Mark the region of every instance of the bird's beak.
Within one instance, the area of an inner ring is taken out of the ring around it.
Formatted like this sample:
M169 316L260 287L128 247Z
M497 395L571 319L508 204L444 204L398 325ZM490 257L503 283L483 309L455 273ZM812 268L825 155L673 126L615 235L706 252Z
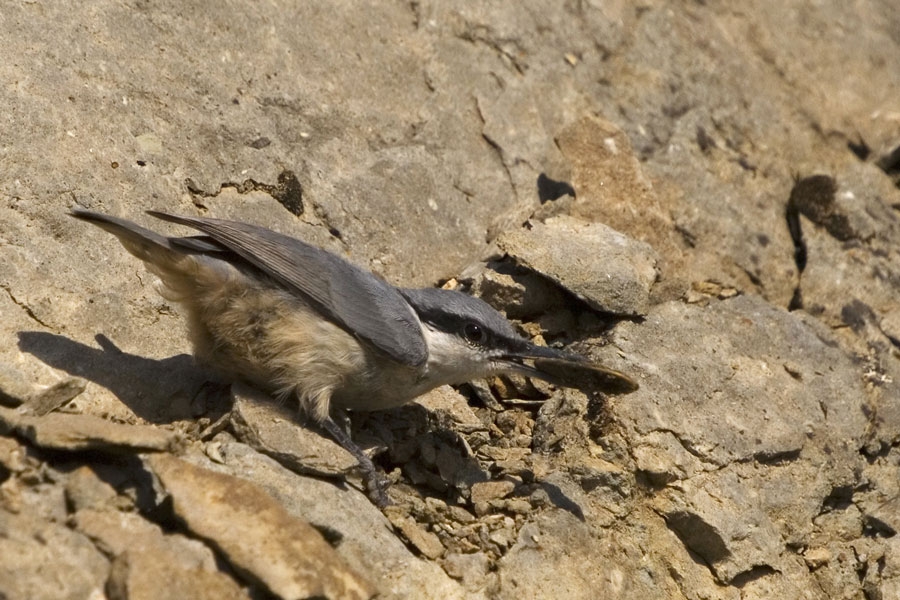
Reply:
M622 373L591 362L580 356L565 353L551 348L529 344L522 350L504 355L501 359L510 372L547 381L556 385L579 389L583 391L598 391L608 394L626 394L636 391L639 386L634 380Z

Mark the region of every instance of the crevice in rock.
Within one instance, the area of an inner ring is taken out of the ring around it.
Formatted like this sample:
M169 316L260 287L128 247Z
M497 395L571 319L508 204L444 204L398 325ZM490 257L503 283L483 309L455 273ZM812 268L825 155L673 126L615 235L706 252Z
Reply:
M856 142L851 140L847 142L848 149L858 158L863 161L867 160L871 154L871 149L865 141L861 138Z
M203 198L217 197L226 188L233 188L238 194L245 194L255 191L260 191L268 194L290 212L296 216L303 214L304 210L302 194L303 192L302 185L293 171L283 170L278 176L277 183L273 185L251 179L246 179L240 183L234 182L221 183L217 191L211 192L204 190L191 178L185 179L185 184L189 192L196 197Z
M480 100L476 97L476 109L482 125L482 137L485 141L495 152L499 161L505 172L507 181L512 191L513 195L517 196L517 191L512 171L504 158L504 153L503 149L498 142L490 137L484 130L487 120L483 111Z
M509 166L504 159L504 153L502 147L494 140L484 133L482 133L482 137L491 148L495 151L500 162L506 174L506 179L515 194L515 188L513 176ZM482 120L484 122L483 117Z
M708 133L704 127L698 126L696 130L696 142L701 151L705 154L709 154L714 149L718 148L714 138Z
M695 234L685 227L676 223L675 223L674 227L676 232L681 236L682 240L688 248L696 248L697 244L697 237Z
M799 208L794 201L793 191L786 207L785 216L787 225L794 247L794 262L798 269L798 279L801 279L807 263L808 255L808 250L802 232ZM800 281L794 290L792 297L789 303L788 310L797 310L803 308L803 301Z
M753 458L757 463L767 465L779 465L795 461L801 456L801 448L795 449L757 453L753 455Z
M748 584L765 577L771 576L779 573L777 570L769 565L757 565L748 570L737 575L732 579L731 584L740 589Z
M853 502L853 497L856 490L853 485L847 485L843 486L837 486L832 489L828 496L823 499L821 506L820 514L836 510L843 510L849 507Z
M662 515L667 525L678 537L687 548L699 556L709 565L719 562L727 558L730 554L726 544L714 527L702 519L699 515L685 511L676 511Z
M826 175L813 175L803 178L796 176L785 210L785 216L789 232L794 245L794 260L801 278L807 264L808 256L808 249L803 236L800 219L800 214L824 227L830 235L841 241L845 241L855 238L855 233L850 226L846 216L836 211L834 199L837 188L836 180ZM802 286L798 284L789 303L788 310L803 309Z
M720 465L709 460L707 456L702 452L693 447L691 443L685 440L681 434L682 432L664 428L658 428L653 430L656 432L667 433L673 436L679 444L683 447L685 451L701 461L705 465L714 465L719 469L723 468L727 465Z
M50 326L41 320L28 305L17 299L8 285L0 285L0 287L6 292L8 296L13 302L15 304L24 310L27 315L34 321L46 329L54 329Z
M506 59L518 75L524 75L528 67L518 57L526 55L516 39L495 39L494 33L489 27L466 22L464 30L456 35L459 39L474 44L482 43L492 50L498 55Z
M900 145L898 145L890 151L880 157L876 162L877 166L883 170L892 180L896 187L900 188Z
M313 203L313 211L316 217L318 218L322 225L326 227L330 235L344 243L342 231L330 223L330 216L324 208L317 203ZM352 211L350 215L353 215Z
M755 164L751 163L747 157L742 155L732 161L737 164L744 170L755 174L759 168Z
M745 274L751 282L751 283L759 288L763 286L762 278L758 274L753 272L745 267L739 267Z

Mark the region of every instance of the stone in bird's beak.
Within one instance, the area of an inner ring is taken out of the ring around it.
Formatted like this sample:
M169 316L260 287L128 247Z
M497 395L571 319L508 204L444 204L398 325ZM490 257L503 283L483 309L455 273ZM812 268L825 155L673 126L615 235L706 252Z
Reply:
M525 347L503 356L502 360L511 372L544 380L559 386L574 388L584 391L597 391L609 394L626 394L636 391L639 386L634 380L622 373L591 362L580 356L569 354L551 348L529 344Z

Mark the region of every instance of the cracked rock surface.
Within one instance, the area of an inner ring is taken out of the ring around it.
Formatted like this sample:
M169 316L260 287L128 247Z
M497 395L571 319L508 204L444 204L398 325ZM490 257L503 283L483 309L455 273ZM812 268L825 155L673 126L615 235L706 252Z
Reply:
M466 598L887 599L900 597L900 77L900 19L894 1L758 3L754 7L674 2L467 2L359 3L340 0L325 7L315 3L7 3L0 16L0 336L0 565L0 597L12 599L102 598ZM398 410L350 416L351 433L391 480L391 506L380 511L367 498L351 455L305 424L295 407L241 386L225 388L191 360L179 307L156 294L154 278L109 235L65 216L73 205L114 214L170 233L185 231L142 215L148 209L250 221L330 249L402 286L452 285L485 298L534 340L575 351L638 380L638 392L608 397L511 377L441 388Z

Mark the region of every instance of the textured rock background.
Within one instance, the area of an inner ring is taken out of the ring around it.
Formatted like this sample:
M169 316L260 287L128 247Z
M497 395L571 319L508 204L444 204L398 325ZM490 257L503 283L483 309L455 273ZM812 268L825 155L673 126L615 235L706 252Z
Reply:
M533 2L128 3L4 3L0 17L0 336L0 528L0 596L11 598L262 597L266 594L401 598L900 598L900 190L900 14L891 0L803 3ZM177 308L155 294L152 277L108 235L65 216L74 204L151 223L145 208L250 220L328 247L402 285L433 285L454 278L521 321L524 332L565 344L638 378L640 391L612 399L508 379L437 391L409 408L354 418L354 434L392 475L395 505L382 514L367 501L345 456L325 439L312 442L286 410L239 389L230 403L190 361ZM275 543L269 531L299 531ZM218 502L205 517L196 504Z

